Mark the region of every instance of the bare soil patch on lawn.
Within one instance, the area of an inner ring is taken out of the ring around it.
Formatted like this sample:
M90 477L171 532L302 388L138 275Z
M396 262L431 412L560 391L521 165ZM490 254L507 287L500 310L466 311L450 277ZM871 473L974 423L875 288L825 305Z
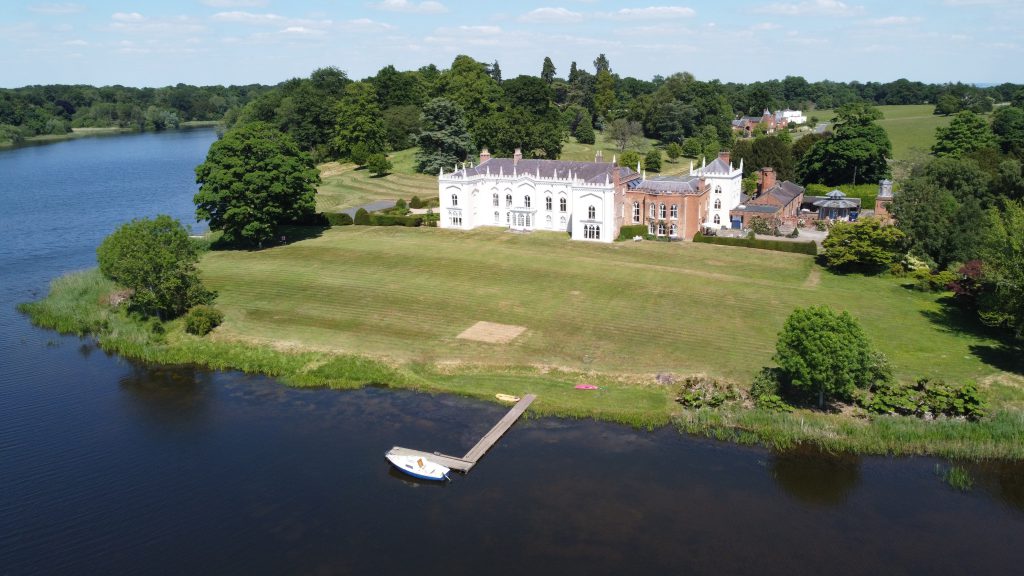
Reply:
M503 344L509 343L525 331L525 327L513 325L508 325L483 321L479 321L472 326L468 328L458 335L456 338L490 343Z

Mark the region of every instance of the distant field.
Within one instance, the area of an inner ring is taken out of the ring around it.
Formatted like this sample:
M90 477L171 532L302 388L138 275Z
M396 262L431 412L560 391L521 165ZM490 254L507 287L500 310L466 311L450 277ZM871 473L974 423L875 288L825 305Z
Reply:
M935 129L948 125L952 117L933 115L934 105L917 105L878 106L884 117L878 123L885 128L892 142L894 160L906 160L910 158L912 150L916 149L928 153L935 141ZM816 110L809 113L823 121L831 121L835 115L835 110Z
M701 372L746 383L760 367L770 364L776 336L788 314L796 307L823 304L849 311L859 320L875 344L890 357L901 380L930 376L957 382L998 372L972 353L972 346L988 347L994 342L929 320L942 314L935 297L901 287L896 279L832 275L819 269L810 257L749 249L693 244L638 243L596 244L568 241L561 233L514 234L489 228L466 232L420 228L345 227L328 229L321 237L270 250L210 252L200 262L204 281L219 294L218 305L226 314L226 323L217 331L221 338L282 344L289 348L352 353L399 362L482 364L492 366L544 365L608 373ZM485 344L455 338L478 320L525 327L527 331L509 344Z

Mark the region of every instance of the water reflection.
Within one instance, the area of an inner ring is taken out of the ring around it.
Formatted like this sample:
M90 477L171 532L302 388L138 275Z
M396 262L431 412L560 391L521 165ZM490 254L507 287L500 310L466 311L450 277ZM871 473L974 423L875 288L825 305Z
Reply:
M980 463L970 467L970 471L977 481L980 488L990 493L1011 508L1024 512L1024 462L997 461Z
M130 363L127 372L120 378L118 383L129 411L137 413L143 422L179 426L194 425L204 420L214 393L211 383L211 372L187 366L171 367Z
M837 506L845 503L850 494L860 482L860 458L854 455L844 454L829 454L813 448L804 447L795 450L773 453L768 461L770 471L778 486L791 496L805 503L823 506Z

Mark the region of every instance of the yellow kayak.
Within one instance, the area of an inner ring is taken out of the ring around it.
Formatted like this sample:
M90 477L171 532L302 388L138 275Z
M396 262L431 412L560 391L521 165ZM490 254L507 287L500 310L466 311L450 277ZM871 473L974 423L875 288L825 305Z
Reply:
M517 402L521 399L517 396L499 393L495 395L498 400L505 402Z

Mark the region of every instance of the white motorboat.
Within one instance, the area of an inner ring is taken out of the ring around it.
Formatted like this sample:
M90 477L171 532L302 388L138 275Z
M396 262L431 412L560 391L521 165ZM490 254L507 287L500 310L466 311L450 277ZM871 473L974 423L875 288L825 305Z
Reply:
M449 480L448 475L450 469L421 456L405 455L399 455L388 453L386 458L391 464L404 473L417 478L428 480Z

